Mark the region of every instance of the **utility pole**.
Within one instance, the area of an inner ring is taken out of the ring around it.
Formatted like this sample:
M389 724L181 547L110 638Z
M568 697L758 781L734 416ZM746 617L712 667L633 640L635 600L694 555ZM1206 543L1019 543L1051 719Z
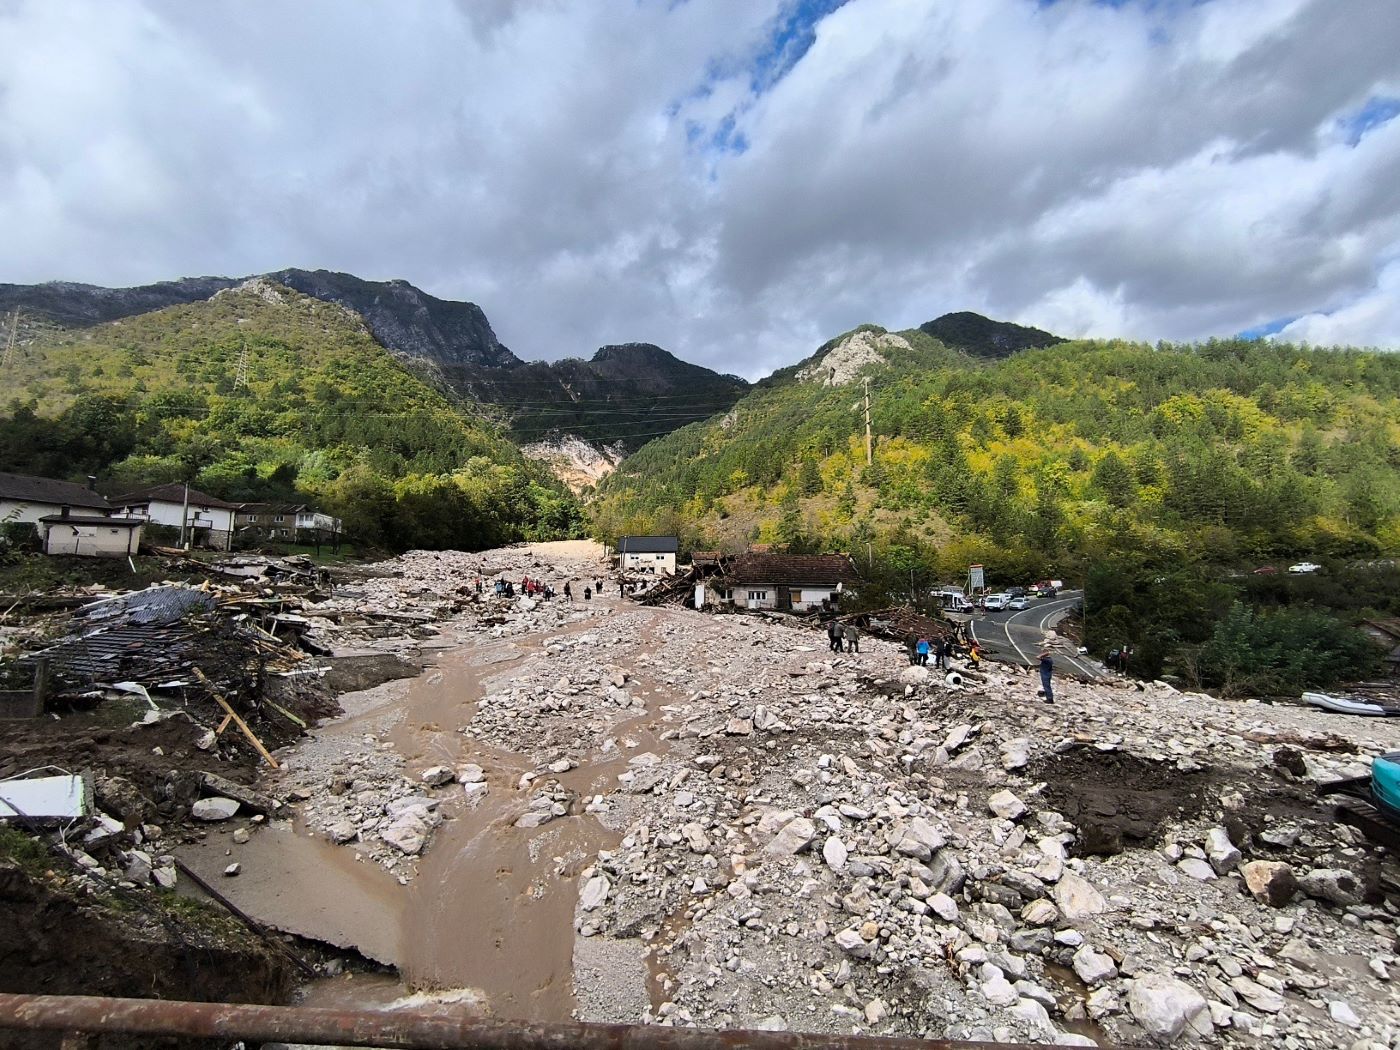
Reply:
M189 482L184 482L184 495L182 511L182 517L179 540L179 545L182 549L186 549L186 531L188 519L189 497Z
M17 337L17 330L20 313L18 306L13 312L8 340L3 357L3 361L0 361L0 368L8 369L11 364Z
M873 464L873 443L871 417L869 385L869 377L863 377L864 397L865 437L866 458L868 467Z

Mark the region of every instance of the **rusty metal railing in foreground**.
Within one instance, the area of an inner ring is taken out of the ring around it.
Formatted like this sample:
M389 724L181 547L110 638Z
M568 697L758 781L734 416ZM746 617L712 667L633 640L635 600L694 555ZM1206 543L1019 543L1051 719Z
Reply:
M73 996L0 994L0 1028L62 1033L65 1046L83 1047L87 1036L105 1033L390 1048L402 1050L708 1050L1032 1050L1032 1044L1000 1044L936 1039L894 1038L734 1030L721 1031L661 1026L567 1023L541 1024L470 1017L445 1007L376 1011Z

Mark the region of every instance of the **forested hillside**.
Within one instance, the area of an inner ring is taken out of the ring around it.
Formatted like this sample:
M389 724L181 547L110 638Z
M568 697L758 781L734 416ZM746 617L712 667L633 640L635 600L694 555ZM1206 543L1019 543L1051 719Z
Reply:
M76 330L45 330L20 346L0 385L0 469L63 478L95 473L109 489L185 479L228 499L291 498L315 500L341 516L357 539L376 545L479 548L520 539L569 535L577 526L577 505L540 465L531 463L490 427L404 369L369 333L356 315L261 278L208 299Z
M644 448L604 482L593 512L598 533L679 530L695 543L733 548L755 539L800 548L848 548L894 579L962 579L970 562L985 563L994 583L1022 582L1052 574L1074 578L1158 588L1184 571L1196 574L1180 595L1143 605L1130 594L1105 595L1111 609L1090 608L1103 637L1162 635L1188 641L1192 623L1159 624L1166 615L1209 627L1227 613L1234 595L1195 584L1283 557L1363 559L1400 551L1400 358L1382 353L1315 349L1240 340L1185 346L1073 341L992 361L975 360L914 329L883 340L880 361L858 370L871 381L875 463L866 466L859 384L821 385L788 368L760 386L724 417L687 427ZM840 354L848 342L832 341L819 354Z

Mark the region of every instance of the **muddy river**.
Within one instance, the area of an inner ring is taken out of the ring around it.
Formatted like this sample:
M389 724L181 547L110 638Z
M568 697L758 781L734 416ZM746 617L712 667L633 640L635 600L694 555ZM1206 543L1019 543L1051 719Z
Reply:
M351 949L396 970L399 976L351 974L316 982L305 991L308 1005L375 1006L421 991L452 999L480 1000L494 1016L548 1021L569 1019L577 1006L573 984L578 876L601 849L614 848L623 835L577 805L569 815L534 829L515 828L527 795L517 787L522 774L538 768L530 756L486 746L460 732L473 720L477 703L487 692L508 685L512 672L553 638L598 628L594 620L519 639L482 642L478 634L443 652L424 673L388 692L372 690L342 698L348 713L315 729L321 745L361 748L367 732L377 730L405 760L404 772L412 777L429 766L474 762L485 768L489 792L474 808L453 802L418 863L416 878L404 881L367 858L357 861L355 846L335 846L296 820L272 822L239 846L232 845L230 827L213 829L202 843L183 848L182 859L248 913L275 928ZM671 698L642 668L614 655L610 660L630 672L629 691L647 702L645 713L630 712L611 731L637 748L580 755L578 767L553 778L581 798L614 790L630 755L642 750L663 753L657 708ZM239 878L220 875L232 858L242 866Z

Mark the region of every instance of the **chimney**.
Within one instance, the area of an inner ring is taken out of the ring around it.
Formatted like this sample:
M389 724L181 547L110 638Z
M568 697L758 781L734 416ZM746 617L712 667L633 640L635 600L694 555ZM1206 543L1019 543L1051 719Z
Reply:
M94 475L87 475L87 487L88 491L95 491L95 487L97 482L97 477Z
M60 508L60 517L65 518L69 517L70 508L66 504Z

